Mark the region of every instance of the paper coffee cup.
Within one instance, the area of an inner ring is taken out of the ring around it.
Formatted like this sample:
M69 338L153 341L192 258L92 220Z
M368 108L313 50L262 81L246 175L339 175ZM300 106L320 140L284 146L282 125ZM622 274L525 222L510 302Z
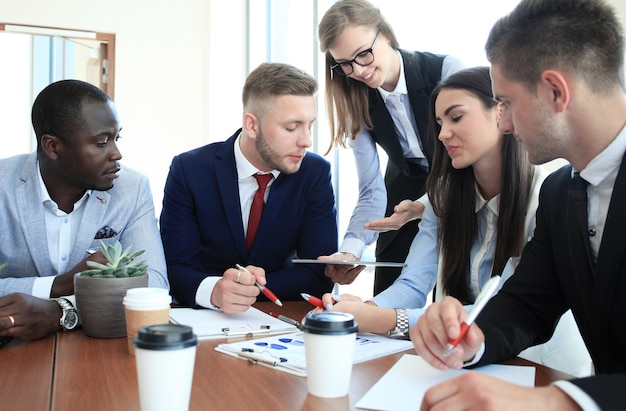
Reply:
M187 411L189 407L195 362L195 357L198 340L191 327L177 324L160 324L141 327L133 341L135 347L137 372L140 400L140 407L142 411Z
M141 326L157 324L167 324L169 320L171 297L166 289L160 288L155 288L141 287L127 290L123 303L125 307L125 315L129 353L134 355L133 339Z
M318 313L309 313L302 324L307 370L307 387L310 394L320 397L331 398L342 397L348 394L353 362L353 354L358 326L352 314L336 312L320 312Z

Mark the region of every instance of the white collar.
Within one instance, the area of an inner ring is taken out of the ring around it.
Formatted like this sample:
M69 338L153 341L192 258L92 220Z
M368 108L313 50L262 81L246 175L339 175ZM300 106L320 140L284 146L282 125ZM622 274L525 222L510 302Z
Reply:
M399 96L408 94L408 90L407 86L403 61L401 53L398 50L397 52L400 59L400 73L398 81L396 86L393 91L389 92L380 87L377 88L383 99L385 103L389 95L394 94Z
M250 163L241 150L240 141L243 132L242 130L237 137L234 143L234 154L236 166L238 177L240 180L249 177L251 177L255 174L268 174L259 170L254 166ZM274 177L274 179L277 179L281 172L277 170L272 170L271 173Z
M485 200L480 192L478 184L475 182L476 201L475 206L475 213L478 213L485 205L498 217L499 206L499 202L500 194L497 195L488 201Z
M580 171L580 176L593 186L597 186L599 184L614 170L620 167L626 148L626 125L618 134L614 140L600 153L590 161L586 167ZM573 167L571 172L574 172Z
M40 165L38 159L36 165L37 169L37 173L42 201L43 205L48 201L54 204L58 209L58 204L53 200L51 198L43 180L41 172ZM78 208L82 203L84 201L91 195L92 191L91 189L88 189L80 199L74 203L74 210Z

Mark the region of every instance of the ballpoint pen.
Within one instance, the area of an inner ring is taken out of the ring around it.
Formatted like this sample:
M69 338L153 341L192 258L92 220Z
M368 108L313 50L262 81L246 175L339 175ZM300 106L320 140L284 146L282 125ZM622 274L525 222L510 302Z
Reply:
M328 307L324 307L323 301L320 299L307 293L301 293L302 298L310 303L315 306L321 308L326 308ZM332 305L331 308L332 310Z
M333 300L338 302L339 300L340 302L341 298L339 291L339 283L334 282L333 288L331 292Z
M450 340L445 349L443 355L444 357L448 356L466 335L471 325L490 299L495 293L498 287L500 280L500 276L494 276L486 283L476 299L473 307L461 325L461 330L459 335L455 340Z
M301 323L289 317L274 312L270 312L270 315L289 324L293 325L299 328L301 327Z
M277 298L275 294L266 287L260 284L255 280L255 284L266 297L277 305L282 307L283 305L281 301ZM247 269L239 264L235 264L236 268L241 271L244 272L248 273L252 275Z
M267 364L275 366L287 361L287 359L281 357L277 358L269 357L257 354L255 354L253 350L249 349L243 349L242 352L238 353L239 356L247 359L251 361L256 362Z

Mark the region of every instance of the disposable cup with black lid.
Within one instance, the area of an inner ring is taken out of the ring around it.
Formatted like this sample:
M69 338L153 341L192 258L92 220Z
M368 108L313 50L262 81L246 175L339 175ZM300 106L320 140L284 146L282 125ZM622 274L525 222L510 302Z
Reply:
M352 314L337 312L325 311L323 312L309 313L302 324L307 370L307 387L310 394L320 397L331 398L342 397L348 394L353 362L353 355L358 326Z
M177 324L159 324L140 327L138 332L133 341L135 352L140 398L141 411L182 410L188 410L194 371L196 350L198 339L191 327Z

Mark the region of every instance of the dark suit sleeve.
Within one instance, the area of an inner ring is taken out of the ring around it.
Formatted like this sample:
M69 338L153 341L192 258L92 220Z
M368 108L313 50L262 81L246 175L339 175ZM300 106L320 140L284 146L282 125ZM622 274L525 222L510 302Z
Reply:
M530 346L544 342L550 338L560 317L570 307L575 318L598 372L603 372L597 365L609 363L610 371L593 377L572 380L571 382L581 388L604 410L624 409L623 394L620 389L626 386L625 366L620 357L623 348L616 348L615 354L606 349L593 350L595 339L607 340L598 335L598 321L590 320L598 310L598 305L593 303L593 288L588 282L592 277L585 267L585 252L576 236L579 232L573 210L569 204L567 189L569 178L569 168L554 173L545 180L540 193L536 227L533 239L526 245L517 269L498 294L487 305L476 321L485 335L485 352L477 366L496 362L516 356L520 351ZM624 345L618 337L614 342L606 342L607 347Z
M337 251L337 231L336 212L329 164L325 161L307 153L307 178L291 187L289 201L295 202L295 206L299 209L296 217L300 225L295 234L295 251L298 258L316 258L322 255L329 255ZM268 285L281 299L290 300L301 300L300 293L304 292L319 296L331 290L332 284L329 278L324 275L324 265L306 265L287 262L286 268L267 272ZM278 235L282 227L274 227L274 235ZM289 225L289 221L282 220L281 225ZM278 237L274 241L282 241ZM272 253L270 245L268 252ZM293 205L287 208L294 209Z
M197 289L204 278L211 274L202 271L197 260L202 244L202 236L197 217L197 211L192 190L189 186L189 182L184 173L182 160L179 155L173 159L165 185L162 210L160 220L160 227L168 268L168 275L170 282L171 294L178 303L188 306L196 307L195 298ZM216 272L211 275L221 275L221 272Z

